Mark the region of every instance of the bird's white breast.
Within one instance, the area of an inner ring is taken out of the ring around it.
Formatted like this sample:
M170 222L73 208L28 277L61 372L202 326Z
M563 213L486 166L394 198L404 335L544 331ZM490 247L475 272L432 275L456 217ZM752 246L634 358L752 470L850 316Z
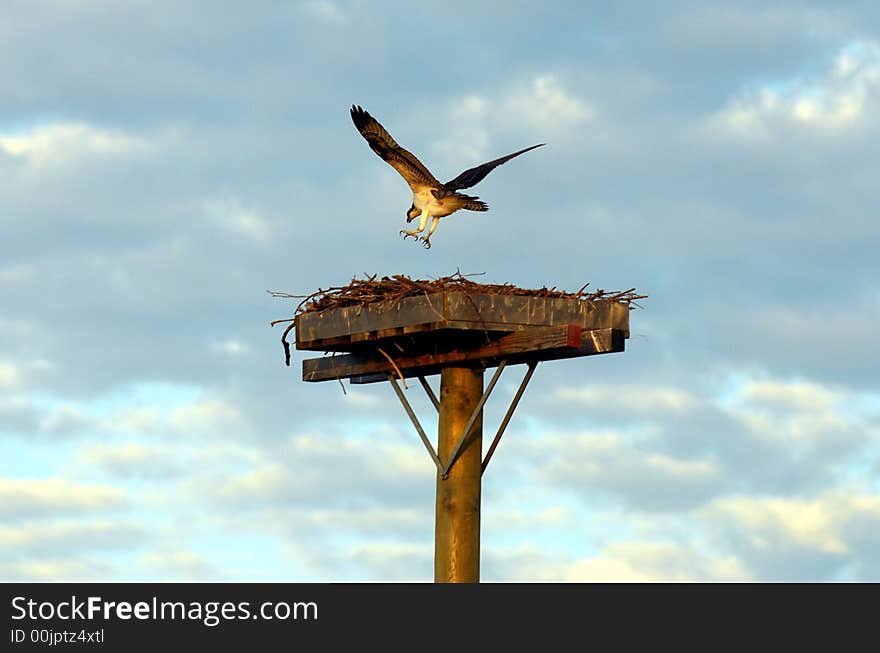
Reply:
M415 207L421 211L427 211L430 215L445 214L449 211L435 198L430 189L426 189L413 193L413 203Z

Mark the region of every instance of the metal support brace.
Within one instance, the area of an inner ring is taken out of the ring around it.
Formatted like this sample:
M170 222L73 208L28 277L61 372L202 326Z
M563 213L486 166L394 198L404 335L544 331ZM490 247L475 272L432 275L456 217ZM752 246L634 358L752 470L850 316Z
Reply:
M488 399L506 365L506 360L501 360L488 386L480 399L474 408L473 412L464 429L463 433L452 452L447 463L441 470L441 478L446 479L450 469L456 460L475 422L481 414L483 407Z
M436 395L427 381L424 376L419 376L418 378L421 384L429 398L431 402L439 414L440 406L439 401Z
M484 473L493 454L500 441L503 434L537 366L537 361L528 363L528 369L510 405L486 454L481 466L481 474Z
M438 470L442 470L442 465L437 454L432 445L407 399L397 383L397 379L393 374L389 374L388 377L391 384L418 433L423 443L435 464Z
M480 415L502 372L506 365L506 361L502 360L499 364L489 384L474 409L461 437L457 443L446 465L442 464L436 452L408 401L400 388L396 378L393 374L387 375L391 384L439 472L442 478L447 478L449 471L457 458L474 424ZM528 363L528 369L519 386L489 448L481 465L481 474L484 473L492 456L500 441L537 366L537 361ZM419 380L432 403L439 412L439 401L424 376L418 376Z

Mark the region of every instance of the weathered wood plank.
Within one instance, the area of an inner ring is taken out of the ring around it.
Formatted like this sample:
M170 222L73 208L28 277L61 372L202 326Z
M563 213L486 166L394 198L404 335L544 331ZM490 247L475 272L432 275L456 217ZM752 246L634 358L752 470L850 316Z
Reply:
M429 296L418 296L406 298L397 302L378 302L364 306L356 306L337 308L319 312L301 313L296 319L297 344L316 340L332 338L396 327L403 327L445 320L444 306L445 292Z
M379 340L404 334L452 329L508 332L534 327L573 324L586 329L617 329L629 336L629 307L618 302L601 300L588 302L572 298L553 298L507 295L470 294L458 291L406 298L395 304L389 302L327 310L320 313L303 313L296 317L296 349L317 351L344 350L346 345Z
M399 353L387 352L405 377L438 373L444 365L465 363L489 368L504 358L512 364L534 360L548 360L623 351L625 336L622 331L613 329L585 330L576 325L548 326L509 333L492 341L470 349L455 349L437 352ZM319 381L352 378L352 382L371 382L385 379L393 368L386 358L376 351L365 350L358 353L303 360L303 381Z
M546 361L625 351L625 338L622 332L615 330L595 330L583 333L584 338L593 341L581 343L583 346L577 349L561 349L547 350L542 352L518 354L504 357L509 365L513 365L539 361ZM441 373L443 365L410 369L402 372L407 379L416 376L428 376ZM349 379L352 384L363 384L387 381L388 372L367 375L353 376ZM494 367L500 362L500 358L491 358L478 361L475 365L484 369Z

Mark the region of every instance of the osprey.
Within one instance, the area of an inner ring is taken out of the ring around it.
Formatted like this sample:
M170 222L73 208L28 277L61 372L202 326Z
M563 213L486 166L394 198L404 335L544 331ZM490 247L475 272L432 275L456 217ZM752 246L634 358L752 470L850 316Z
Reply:
M413 192L413 202L406 214L407 224L419 216L419 225L416 230L400 230L404 238L415 237L425 230L429 217L432 221L426 236L419 238L427 249L431 247L430 238L442 218L462 209L474 211L487 211L489 207L477 197L459 193L458 190L472 187L486 177L493 169L515 157L545 144L537 144L467 170L448 182L442 184L412 153L399 146L383 126L365 110L354 104L350 111L353 123L375 153L392 166L406 180Z

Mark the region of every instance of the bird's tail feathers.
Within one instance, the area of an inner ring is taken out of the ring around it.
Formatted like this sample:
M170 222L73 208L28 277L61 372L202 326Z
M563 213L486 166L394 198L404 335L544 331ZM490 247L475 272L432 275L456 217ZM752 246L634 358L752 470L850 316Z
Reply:
M463 208L467 210L475 211L484 212L489 210L489 206L485 203L481 201L477 200L478 201L469 201Z
M479 211L484 212L489 210L489 206L477 197L458 193L453 194L460 203L460 208L473 211Z

